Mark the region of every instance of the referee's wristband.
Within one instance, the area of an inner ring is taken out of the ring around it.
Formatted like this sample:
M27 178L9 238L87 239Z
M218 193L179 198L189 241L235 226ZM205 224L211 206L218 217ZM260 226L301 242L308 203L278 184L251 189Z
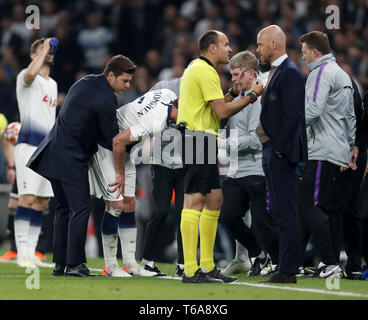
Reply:
M7 170L15 170L16 169L15 166L7 166Z
M239 95L235 93L233 89L233 87L231 87L228 91L229 94L234 98L235 98Z

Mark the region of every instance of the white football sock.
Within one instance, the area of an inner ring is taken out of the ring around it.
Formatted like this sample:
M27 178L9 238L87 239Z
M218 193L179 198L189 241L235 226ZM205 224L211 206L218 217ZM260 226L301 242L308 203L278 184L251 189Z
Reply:
M41 233L41 226L38 226L30 224L29 226L28 233L28 238L27 249L29 258L34 258L38 241L40 233Z
M28 232L30 225L30 224L29 220L18 219L14 219L14 230L17 249L18 257L23 259L27 257L28 255L28 249L27 251L28 245Z
M110 268L114 265L118 265L117 259L118 239L118 234L108 235L102 233L102 241L105 264L106 268Z
M135 257L136 247L137 229L136 227L132 228L120 228L120 226L118 230L121 243L122 251L123 262L125 266L130 267L137 263Z

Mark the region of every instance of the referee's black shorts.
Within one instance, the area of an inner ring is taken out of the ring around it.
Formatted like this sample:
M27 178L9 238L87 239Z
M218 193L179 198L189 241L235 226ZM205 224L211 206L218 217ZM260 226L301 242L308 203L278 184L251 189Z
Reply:
M195 136L187 135L184 142L185 147L184 148L185 152L184 163L185 174L184 183L184 193L186 194L201 193L205 195L211 192L212 189L221 189L217 161L217 136L205 133L204 139L199 139Z

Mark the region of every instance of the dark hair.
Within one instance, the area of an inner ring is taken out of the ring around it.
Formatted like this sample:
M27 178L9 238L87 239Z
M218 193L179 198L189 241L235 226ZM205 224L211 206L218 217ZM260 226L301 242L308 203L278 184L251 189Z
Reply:
M316 49L323 55L330 53L330 45L328 37L325 33L318 31L313 31L303 35L300 37L300 41L303 45L304 42L310 49Z
M113 72L114 76L117 77L125 73L133 74L136 70L137 67L129 58L122 55L116 55L111 58L106 65L106 66L103 73L106 77L108 76L109 72Z
M200 37L199 42L199 48L201 53L207 51L210 45L213 44L218 44L218 35L217 31L213 30L209 30Z
M38 47L43 44L46 39L46 38L43 37L43 38L38 39L34 41L31 45L30 50L30 54L32 54L36 53Z

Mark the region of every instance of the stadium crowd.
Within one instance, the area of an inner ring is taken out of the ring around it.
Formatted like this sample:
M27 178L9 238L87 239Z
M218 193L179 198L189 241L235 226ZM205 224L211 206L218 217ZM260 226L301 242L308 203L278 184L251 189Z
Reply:
M0 1L1 38L0 93L2 104L2 111L10 121L17 118L17 108L14 89L16 74L28 64L28 49L31 42L38 37L47 36L56 36L60 41L57 60L52 71L52 75L58 84L59 92L66 93L75 80L88 73L101 72L108 58L122 51L126 56L133 57L135 63L139 66L130 90L124 96L120 104L129 101L144 93L159 80L180 76L189 62L199 54L197 43L199 35L209 29L223 30L228 36L234 53L248 49L255 52L256 34L262 27L275 23L286 31L288 54L306 75L309 69L301 61L299 38L302 34L312 30L326 31L330 38L331 46L339 64L352 76L357 80L361 95L368 86L368 10L366 0L347 1L313 1L299 0L295 1L207 0L149 1L138 0L116 1L110 0L102 1L56 1L46 0L44 1ZM27 5L39 3L41 15L41 29L28 30L24 23L27 17L25 10ZM336 4L340 10L340 30L327 30L324 23L328 15L324 9L331 4ZM225 69L221 78L224 92L230 87L229 74Z
M232 55L244 50L255 52L257 45L257 33L263 28L272 24L280 26L286 35L287 53L300 69L306 78L310 72L302 57L299 37L312 30L324 31L329 37L332 52L341 68L354 79L362 100L368 89L368 4L366 0L343 1L333 0L329 1L239 0L179 0L174 2L166 0L137 0L53 1L49 0L37 1L12 1L2 0L0 6L0 112L4 114L10 122L19 120L15 86L18 73L29 64L29 47L34 40L43 37L55 37L59 39L57 54L50 75L58 84L58 105L62 107L66 93L75 81L90 73L101 73L110 57L122 53L131 58L137 66L130 88L119 97L118 106L131 102L146 93L160 80L181 77L188 63L199 56L198 40L203 33L210 29L222 30L228 37L232 48ZM41 14L40 29L28 29L24 23L27 17L26 8L30 4L39 6ZM325 21L329 14L325 12L328 5L336 5L340 11L340 30L326 30ZM220 66L219 72L223 93L232 87L231 74L228 66ZM6 182L6 162L2 155L1 162L1 182ZM142 179L141 195L145 189L149 195L151 186L146 179ZM144 176L149 168L143 164L138 170L138 176ZM229 255L219 253L215 258L224 258L229 260ZM97 215L95 219L98 231L98 221L102 218ZM368 252L365 250L365 260L368 265ZM149 211L151 205L147 205L144 210ZM219 231L229 236L221 227ZM221 241L224 247L226 241Z

